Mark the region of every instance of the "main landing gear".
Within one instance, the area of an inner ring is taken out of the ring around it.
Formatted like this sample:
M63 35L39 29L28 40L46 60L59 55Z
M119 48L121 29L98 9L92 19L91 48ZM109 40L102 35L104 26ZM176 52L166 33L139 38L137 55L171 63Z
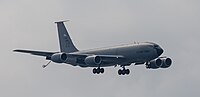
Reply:
M123 69L119 69L118 72L119 75L129 75L130 74L130 70L125 68L125 66L121 66L122 68ZM94 74L99 74L104 73L104 68L96 67L98 68L94 68L93 71Z
M125 69L125 66L122 66L123 69L119 69L118 72L119 75L126 75L124 74L129 75L130 74L130 70L129 69Z
M104 68L103 68L97 67L99 68L94 68L93 71L94 74L97 74L104 73Z

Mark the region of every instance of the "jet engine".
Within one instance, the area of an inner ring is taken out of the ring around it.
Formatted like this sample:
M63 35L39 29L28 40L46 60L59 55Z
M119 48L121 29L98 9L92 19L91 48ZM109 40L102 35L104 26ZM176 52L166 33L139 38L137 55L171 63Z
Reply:
M147 62L146 68L151 69L156 69L160 67L161 67L162 63L162 61L159 57L158 59L153 60L148 63Z
M98 56L92 55L94 56L89 56L85 58L85 63L88 65L97 65L101 64L102 60L100 56Z
M52 61L58 63L64 63L65 62L67 58L67 54L63 53L56 53L52 55L51 58Z
M163 61L162 62L161 68L167 68L171 66L172 62L173 61L169 58L164 58L166 57L162 58L159 58Z

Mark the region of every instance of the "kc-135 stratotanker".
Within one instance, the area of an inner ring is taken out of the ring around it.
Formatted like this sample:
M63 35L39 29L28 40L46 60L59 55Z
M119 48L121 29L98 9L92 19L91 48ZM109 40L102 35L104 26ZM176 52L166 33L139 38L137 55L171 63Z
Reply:
M62 63L69 64L73 66L78 66L86 68L87 67L91 67L93 68L92 72L95 74L99 74L104 73L104 67L115 66L113 67L119 66L122 68L118 70L118 74L121 75L128 75L130 72L130 70L125 68L126 67L132 65L130 64L139 65L146 65L146 68L150 69L167 68L171 66L172 62L171 58L165 56L163 57L160 55L162 54L164 50L157 44L152 42L135 42L131 44L109 47L94 49L88 50L84 50L82 51L77 49L73 43L64 24L65 21L58 21L60 22L55 22L57 25L59 39L60 47L60 51L52 52L44 51L26 50L20 49L12 50L15 52L28 53L33 55L42 56L46 58L46 60L50 60L48 64L41 66L44 68L52 61L56 63Z

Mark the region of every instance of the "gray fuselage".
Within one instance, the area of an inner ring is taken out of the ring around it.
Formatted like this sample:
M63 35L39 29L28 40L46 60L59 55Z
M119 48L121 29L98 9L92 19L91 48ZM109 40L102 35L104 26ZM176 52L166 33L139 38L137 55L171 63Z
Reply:
M97 55L117 55L122 56L125 58L122 60L116 60L116 62L112 62L107 64L101 64L101 68L102 67L110 66L118 64L130 65L132 63L136 63L147 62L156 58L160 56L161 54L160 52L160 55L154 47L156 44L152 43L148 43L145 42L141 43L137 43L126 45L118 46L103 48L89 50L74 52L70 54L80 54ZM80 66L83 64L76 64L77 62L73 63L68 63L71 64L75 64ZM86 66L89 67L97 67L97 65L89 65L91 66ZM161 49L160 46L159 48Z

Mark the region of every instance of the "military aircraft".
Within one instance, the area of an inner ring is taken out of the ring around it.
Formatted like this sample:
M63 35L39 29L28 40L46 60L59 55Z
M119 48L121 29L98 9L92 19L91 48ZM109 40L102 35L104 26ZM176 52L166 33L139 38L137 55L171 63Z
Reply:
M131 44L109 47L95 49L87 50L78 50L73 43L64 24L65 21L58 21L60 22L55 22L57 25L59 39L60 47L60 51L53 52L43 51L28 50L18 49L12 50L15 52L28 53L33 55L42 56L46 58L46 60L50 60L48 64L41 66L44 68L52 61L56 63L62 63L69 64L73 66L78 66L86 68L87 67L91 67L93 68L92 73L97 74L104 73L104 67L115 66L113 67L119 66L122 68L118 70L118 74L121 75L128 75L130 72L130 70L125 68L126 66L130 66L131 64L138 65L146 65L146 68L150 69L167 68L171 66L172 62L171 58L164 56L166 57L160 57L164 50L157 44L152 42L135 42Z

